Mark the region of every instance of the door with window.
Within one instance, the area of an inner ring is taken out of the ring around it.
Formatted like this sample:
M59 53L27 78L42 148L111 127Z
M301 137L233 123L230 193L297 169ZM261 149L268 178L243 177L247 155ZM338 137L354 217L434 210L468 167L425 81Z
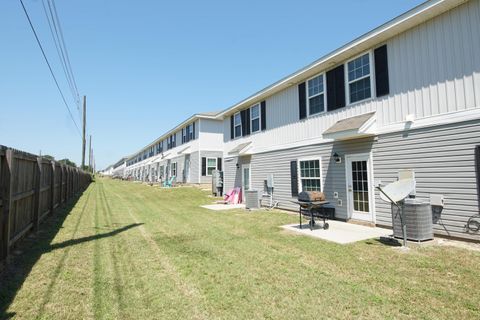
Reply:
M244 200L245 198L245 191L247 191L251 189L251 179L250 164L246 164L242 165L242 196Z
M360 220L370 222L374 222L373 207L373 203L374 199L373 195L372 176L372 167L370 154L361 154L357 155L347 155L346 158L347 193L348 201L348 207L349 217L356 220Z

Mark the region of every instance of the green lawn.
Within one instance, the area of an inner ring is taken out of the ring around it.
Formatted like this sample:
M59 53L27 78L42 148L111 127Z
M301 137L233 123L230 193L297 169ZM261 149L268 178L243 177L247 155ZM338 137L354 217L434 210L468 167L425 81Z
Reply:
M280 225L298 221L297 217L280 212L210 211L198 206L211 202L206 193L193 188L163 189L127 182L99 179L86 190L76 203L52 217L37 236L25 239L9 268L0 279L0 318L11 317L21 319L314 319L322 318L414 319L478 319L480 315L480 253L448 247L422 247L403 253L374 240L348 245L339 245L307 237L289 234L279 229Z

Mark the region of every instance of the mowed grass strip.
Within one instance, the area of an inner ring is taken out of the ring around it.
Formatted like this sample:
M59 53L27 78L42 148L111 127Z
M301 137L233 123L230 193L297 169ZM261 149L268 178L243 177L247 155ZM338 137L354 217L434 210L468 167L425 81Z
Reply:
M480 318L480 283L477 278L480 253L445 246L416 248L406 254L373 240L350 245L341 245L286 233L278 226L297 221L297 217L278 211L247 212L240 210L217 212L204 209L199 206L211 202L206 193L194 188L162 189L134 183L105 179L100 179L89 187L66 217L51 243L42 244L41 238L18 259L15 267L24 271L25 279L1 279L0 295L11 296L13 301L6 299L2 307L19 319L291 319L337 318L400 319L421 318L425 319ZM29 251L41 253L28 273Z

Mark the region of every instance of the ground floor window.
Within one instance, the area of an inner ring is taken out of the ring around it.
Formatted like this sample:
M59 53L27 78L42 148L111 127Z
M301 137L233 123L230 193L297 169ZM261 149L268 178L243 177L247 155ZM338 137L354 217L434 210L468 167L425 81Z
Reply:
M162 179L164 178L164 166L160 166L159 169L159 178Z
M177 174L177 163L175 162L174 161L171 165L171 174L172 178L174 175L176 178Z
M299 171L300 191L322 191L321 178L321 159L304 159L306 160L299 159Z
M213 171L217 169L217 158L207 158L207 176L211 176Z

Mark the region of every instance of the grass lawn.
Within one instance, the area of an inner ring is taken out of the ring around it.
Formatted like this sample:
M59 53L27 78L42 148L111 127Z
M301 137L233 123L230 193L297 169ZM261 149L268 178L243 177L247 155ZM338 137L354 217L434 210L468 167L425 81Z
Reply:
M16 319L308 319L329 318L408 319L480 319L480 253L451 247L426 247L413 249L408 253L402 253L374 240L366 241L351 245L340 245L302 236L291 235L279 229L280 225L296 222L298 217L280 212L211 211L198 207L211 201L204 192L192 188L162 189L126 182L98 178L74 204L50 218L36 238L28 237L18 249L24 252L14 257L14 262L0 279L0 318L12 317Z

